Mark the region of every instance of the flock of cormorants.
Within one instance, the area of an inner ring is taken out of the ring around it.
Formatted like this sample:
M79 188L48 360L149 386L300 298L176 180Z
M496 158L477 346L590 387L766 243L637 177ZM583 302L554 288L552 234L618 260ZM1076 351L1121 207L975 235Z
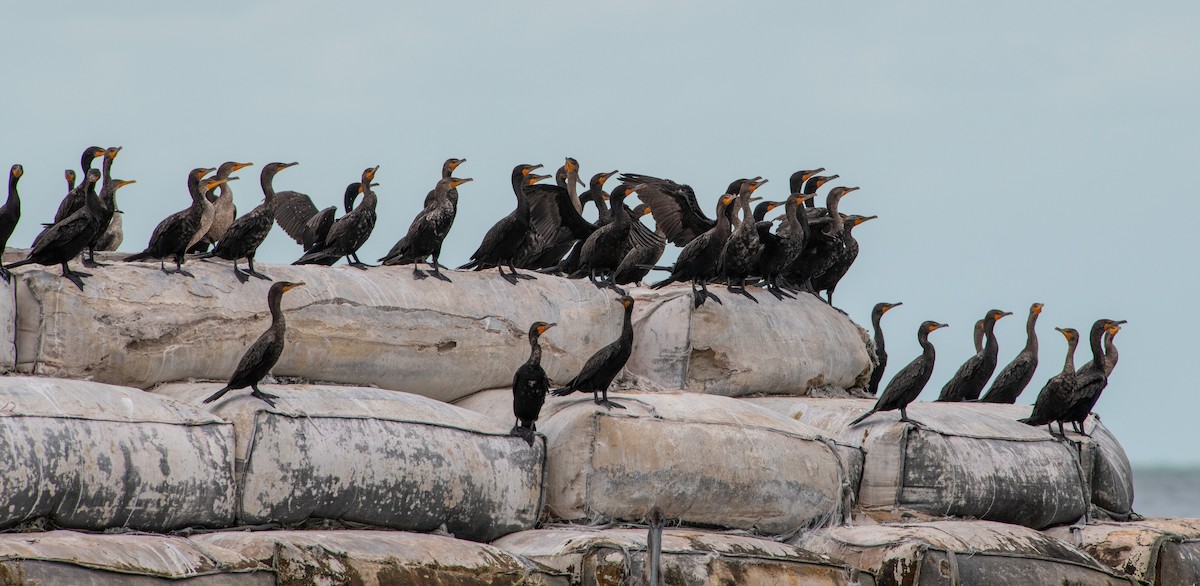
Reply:
M569 156L555 175L555 185L540 183L551 176L534 173L543 165L520 164L512 170L511 181L517 207L491 227L463 269L495 269L509 283L537 277L519 270L581 278L616 291L625 310L621 337L592 356L578 376L553 395L592 390L599 405L622 408L607 398L607 389L630 356L633 334L631 319L633 301L620 286L641 281L651 270L669 271L669 277L649 286L656 289L677 282L689 282L696 307L708 301L722 302L707 286L722 281L729 291L759 302L747 288L757 283L781 301L802 292L825 292L827 303L860 251L852 228L877 216L845 215L838 211L840 199L859 188L836 186L827 193L825 208L815 206L816 191L839 175L820 175L825 168L797 171L790 176L788 195L781 201L762 201L753 194L768 181L761 177L736 179L717 200L714 217L706 216L691 186L644 174L624 173L610 194L604 186L618 171L596 173L584 184L577 161ZM122 260L159 260L162 272L193 276L182 268L189 254L198 259L217 258L232 261L235 277L244 284L251 276L271 280L253 268L256 251L276 222L305 250L295 264L332 265L344 257L355 268L368 268L356 255L376 225L375 167L368 168L344 192L342 216L334 205L319 211L309 196L295 191L274 191L275 174L298 163L273 162L259 173L264 202L238 217L229 182L239 179L232 174L252 164L229 161L216 168L196 167L186 177L192 205L161 220L143 251ZM65 171L68 190L53 219L33 241L27 258L0 268L0 277L10 279L8 269L30 264L61 265L62 275L83 290L86 273L71 270L68 262L86 251L82 264L96 268L95 251L115 250L123 240L121 214L116 203L117 190L135 182L115 179L110 171L121 147L92 147L85 149L80 160L84 181L76 186L74 170ZM1046 383L1026 424L1037 425L1071 422L1080 432L1118 358L1112 340L1123 322L1103 319L1092 325L1089 340L1094 359L1076 372L1072 361L1079 334L1073 329L1059 329L1069 342L1064 371ZM1011 312L991 310L975 327L976 352L943 388L938 400L1013 403L1030 381L1038 362L1035 322L1043 307L1039 302L1030 308L1027 345L983 393L999 359L993 325ZM413 264L413 278L452 280L441 272L440 252L457 214L458 188L473 179L452 176L465 159L450 158L405 234L380 261L385 265ZM253 388L253 395L273 405L274 397L256 387L282 354L285 326L280 304L283 293L304 283L278 282L267 294L273 324L246 352L227 385L204 402L214 401L231 389ZM537 322L530 327L531 358L513 376L515 433L530 441L550 383L541 367L539 337L556 324ZM935 353L928 334L947 325L926 320L917 331L923 353L893 376L872 410L855 420L852 425L879 411L900 410L902 421L910 421L905 408L920 394L933 372ZM17 185L25 170L14 164L10 171L8 201L0 210L0 245L5 247L21 215ZM887 360L879 318L898 304L880 303L872 313L878 366L871 376L868 392L877 393ZM656 266L667 242L683 247L674 266ZM596 205L598 218L591 222L582 216L587 203ZM648 213L656 222L653 231L639 220ZM632 208L624 202L634 194L644 203ZM784 214L768 220L765 215L781 206ZM94 160L103 157L102 170L93 169ZM248 270L237 267L244 257Z

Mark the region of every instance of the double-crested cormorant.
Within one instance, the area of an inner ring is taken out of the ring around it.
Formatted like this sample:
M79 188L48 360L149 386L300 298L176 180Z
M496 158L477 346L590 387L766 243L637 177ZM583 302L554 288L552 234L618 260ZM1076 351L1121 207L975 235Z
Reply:
M812 175L805 183L802 192L807 195L815 195L819 188L829 182L840 177L840 175L834 174L835 175L825 176ZM806 200L806 206L811 209L816 209L816 201L814 197L813 199Z
M1116 323L1114 327L1107 329L1104 338L1104 369L1106 377L1110 376L1116 365L1118 360L1118 352L1114 342L1115 335L1121 330L1120 324L1126 323L1123 320Z
M233 261L234 276L243 284L251 276L270 281L270 277L257 272L254 267L254 258L257 250L269 233L274 222L274 204L275 193L272 180L279 171L298 164L294 162L290 163L275 162L264 166L260 174L260 185L264 195L263 203L244 215L236 219L228 228L211 252L199 256L198 258L216 257ZM247 259L249 270L245 272L238 269L237 260L243 257Z
M783 291L781 280L787 278L803 252L809 233L807 222L801 206L803 202L809 200L812 196L793 192L784 203L785 211L781 224L775 234L759 234L763 244L759 273L764 279L767 290L780 300L791 296ZM756 211L756 219L760 219ZM775 202L763 202L769 204Z
M85 205L86 193L96 194L95 180L89 184L86 180L81 185L70 188L57 210L54 219L54 223L58 223ZM81 156L81 168L85 179L89 176L94 159L105 154L106 149L96 146L92 146L85 149Z
M1069 397L1068 405L1059 420L1063 422L1070 422L1078 432L1085 433L1083 425L1107 385L1107 375L1104 368L1104 356L1100 338L1106 332L1114 333L1120 328L1116 321L1108 319L1100 319L1094 323L1089 335L1089 343L1092 353L1092 360L1087 366L1076 371L1076 384Z
M422 262L431 255L434 260L434 277L448 281L450 280L439 272L441 267L437 260L440 256L441 246L444 239L438 241L436 250L424 256L418 257L411 250L411 245L408 240L410 235L423 230L419 225L426 223L425 216L433 210L441 217L431 225L439 226L445 224L444 232L448 233L456 217L459 194L453 186L446 191L444 201L438 204L437 186L426 194L421 210L412 221L406 235L396 242L386 255L377 260L385 265L399 265ZM449 158L444 162L440 179L452 178L454 172L466 159ZM415 268L413 273L424 274Z
M985 344L982 351L968 358L949 381L945 384L937 401L942 402L956 402L976 400L996 368L998 357L998 346L994 331L995 322L1011 313L996 309L988 310L983 319L984 327Z
M615 171L598 173L592 176L587 190L578 197L582 208L589 202L596 204L598 212L598 218L592 225L597 228L607 224L611 221L611 214L606 204L610 195L604 191L604 183L619 171ZM544 272L556 273L574 277L578 270L583 239L576 241L566 256L557 267L548 268Z
M845 253L846 241L845 237L846 217L837 212L841 198L859 189L858 187L838 187L834 188L827 194L826 207L806 210L806 219L812 226L819 220L830 224L823 228L811 232L806 242L806 248L796 266L799 273L807 278L814 291L828 290L817 286L818 280L822 280L829 271L837 265L841 256ZM826 177L814 177L809 183ZM827 296L827 300L831 305L831 296Z
M578 375L564 387L553 391L554 396L563 396L579 391L584 392L593 391L595 403L610 408L624 408L623 406L608 400L608 388L613 380L625 365L631 354L633 342L633 331L631 319L634 302L633 298L627 295L622 295L616 299L625 307L621 334L617 340L601 349L589 358Z
M1069 405L1070 396L1076 385L1076 374L1074 364L1074 355L1080 337L1076 330L1069 328L1059 328L1054 328L1065 336L1068 344L1064 367L1061 373L1049 379L1045 384L1039 394L1029 417L1018 421L1033 426L1047 425L1053 435L1053 429L1048 426L1056 420L1059 424L1059 436L1066 436L1063 430L1062 419Z
M240 178L230 176L235 172L243 168L254 165L251 163L240 163L232 161L228 161L219 166L214 176L215 179L228 179L229 182L219 185L218 190L211 190L205 194L206 199L213 205L213 218L208 230L198 243L188 252L205 252L214 244L222 238L237 216L237 210L233 197L233 191L229 183Z
M1038 365L1038 341L1035 328L1037 319L1043 308L1043 303L1033 303L1030 309L1026 324L1027 336L1027 343L1023 350L997 375L990 388L981 398L980 402L1013 404L1031 380Z
M211 205L203 195L206 191L228 180L226 179L203 179L213 168L196 168L189 173L187 182L192 204L189 208L175 213L162 220L153 231L148 246L144 251L125 258L125 262L137 261L149 258L160 260L160 269L166 273L177 273L190 277L195 276L182 268L186 252L207 232L206 219L211 223ZM165 268L165 259L171 256L175 257L176 269L172 271Z
M535 279L535 276L518 273L514 265L515 256L530 235L530 211L528 198L525 192L526 187L548 176L531 175L532 171L542 166L523 164L515 167L511 176L512 187L517 200L517 206L515 210L500 220L489 229L476 251L470 257L471 261L457 268L478 270L495 267L504 279L515 285L518 279ZM503 269L506 264L512 273L507 275Z
M363 197L354 208L333 223L328 232L323 243L317 244L293 264L317 264L331 266L343 257L348 257L349 265L364 270L369 266L359 261L355 255L357 251L369 238L375 225L377 217L376 212L377 198L370 184L380 166L364 169L362 174L361 187Z
M805 194L805 184L819 173L824 171L824 167L815 169L795 171L789 178L789 187L790 193L797 194L795 193ZM815 189L812 193L815 193Z
M529 202L531 231L529 237L517 252L514 262L517 267L532 270L548 269L557 266L577 242L588 239L596 230L596 226L581 216L582 204L574 192L574 185L578 180L578 163L568 157L565 165L559 169L558 185L536 184L525 187L525 194Z
M611 278L603 283L597 281L597 274L610 277L623 259L634 220L625 209L623 201L636 190L631 184L623 184L611 194L609 203L613 221L596 229L585 241L581 249L579 270L587 272L590 280L598 286L613 285Z
M452 177L454 172L461 164L466 162L466 159L450 158L444 161L441 172L441 178L443 179ZM452 189L447 193L447 197L456 208L459 199L459 195L456 189ZM422 206L423 208L428 208L435 198L435 190L430 190L426 196Z
M683 248L679 254L668 278L651 285L651 289L658 289L674 282L691 281L694 302L694 307L700 307L708 297L719 303L722 303L718 297L707 290L707 281L715 275L716 265L724 245L730 234L730 221L731 205L736 196L727 193L720 197L716 210L717 220L713 227L690 240ZM699 283L700 290L695 289Z
M68 193L75 188L76 180L77 176L73 169L66 169L64 172L64 176L67 183L68 189Z
M422 211L410 226L408 233L394 246L387 256L380 259L384 265L413 264L413 276L417 279L425 279L428 275L419 269L419 263L433 257L428 263L435 278L448 282L451 280L440 272L439 257L442 244L452 225L456 213L454 204L449 199L449 192L459 186L474 179L447 177L439 180L434 190L434 198Z
M816 291L825 291L828 302L832 305L832 296L839 282L846 274L858 256L860 247L852 232L854 228L870 220L877 219L878 216L849 215L844 217L844 225L840 239L841 246L834 245L832 249L832 261L825 271L811 279L812 288Z
M79 255L103 228L99 222L104 206L99 196L88 190L84 206L64 219L47 228L35 238L27 258L7 266L8 269L34 263L46 266L57 264L62 266L62 275L82 290L83 286L82 277L90 276L89 273L71 271L68 264L69 260ZM104 187L105 192L114 191L135 181L112 180ZM94 184L99 177L99 171L92 169L88 175L89 181Z
M901 414L900 421L917 423L909 419L906 412L906 407L919 396L933 372L936 354L933 345L927 340L930 333L947 325L932 321L924 321L918 329L918 341L922 349L922 354L900 370L891 380L871 410L851 422L851 426L859 423L874 413L899 409Z
M23 166L15 163L11 168L8 183L8 193L6 202L0 209L0 252L3 252L20 219L21 213L21 208L18 190L18 183L23 174ZM10 272L0 265L0 276L7 282L11 282Z
M639 185L638 197L651 207L651 212L657 226L661 227L669 242L681 247L685 246L696 238L712 229L718 221L709 218L701 211L694 191L690 186L665 179L633 173L624 173L621 180L626 183ZM731 188L727 193L737 196L738 190Z
M108 190L101 187L101 200L104 206L98 219L101 228L93 240L86 248L86 254L81 263L86 267L93 268L107 266L94 260L94 253L98 246L98 241L105 236L118 210L116 202L116 190ZM105 186L112 181L111 168L116 156L122 148L118 146L106 149L102 166L102 186Z
M513 411L516 418L516 423L510 433L524 439L532 446L534 442L534 434L537 420L549 389L549 380L540 363L542 352L539 342L540 336L557 324L538 321L532 324L528 334L531 350L530 358L515 372L512 385L513 397Z
M746 290L745 281L759 268L759 259L762 249L758 226L754 220L750 205L750 198L754 191L767 182L766 178L745 181L740 187L738 201L742 216L740 221L730 235L723 248L718 261L718 274L727 279L727 287L729 291L738 293L757 303L757 299Z
M335 221L338 206L330 206L319 211L308 195L290 190L276 193L273 204L275 220L285 232L308 252L325 242L328 233ZM349 183L344 192L343 202L346 214L352 211L355 199L362 190L360 182Z
M611 277L611 281L617 285L622 285L638 283L648 274L650 267L658 262L665 250L666 240L661 230L657 228L653 233L639 221L635 219L630 239L633 245L625 255ZM643 203L634 208L632 218L638 218L650 214L649 205Z
M867 392L873 395L878 394L878 388L887 364L888 357L886 352L884 336L881 327L881 317L890 310L902 304L901 302L893 303L882 302L875 305L871 314L871 318L874 334L875 354L879 362L873 370L868 385Z
M279 359L285 346L285 320L281 305L283 293L306 283L281 281L272 284L267 298L272 320L269 327L245 352L226 385L202 402L209 403L220 398L230 390L244 389L248 386L252 388L251 395L260 399L274 408L277 396L262 392L257 385L269 372Z
M555 175L556 185L564 189L568 194L573 207L577 213L582 214L582 204L578 192L578 186L587 186L579 176L580 166L577 160L571 157L565 157L564 165L557 170Z

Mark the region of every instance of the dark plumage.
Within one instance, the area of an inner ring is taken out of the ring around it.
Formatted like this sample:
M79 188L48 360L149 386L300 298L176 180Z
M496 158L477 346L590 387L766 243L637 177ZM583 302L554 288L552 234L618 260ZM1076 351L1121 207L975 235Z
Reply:
M878 362L872 372L868 385L867 392L873 395L878 394L878 387L886 367L888 358L885 347L884 337L881 326L881 317L890 310L902 304L901 302L889 303L877 303L872 310L871 319L874 335L875 352Z
M977 355L982 352L984 340L984 326L985 320L981 319L976 321L973 327L973 347Z
M254 164L229 161L219 166L214 176L215 179L225 179L229 181L218 186L217 190L211 190L205 194L206 199L212 204L212 220L207 231L200 240L189 252L205 252L214 244L223 238L225 233L237 217L237 208L233 199L233 191L229 182L240 179L230 175L237 171Z
M608 387L627 362L631 354L633 342L633 330L631 320L634 300L627 295L622 295L616 300L624 306L624 313L621 334L617 340L596 352L586 363L578 375L564 387L553 391L554 396L564 396L578 391L585 392L594 392L594 403L610 408L625 408L620 405L608 400Z
M1069 328L1054 328L1066 337L1068 345L1064 367L1061 373L1053 377L1046 382L1039 394L1029 417L1018 421L1034 426L1047 425L1059 421L1059 435L1065 435L1063 431L1062 420L1069 406L1070 396L1076 385L1076 376L1074 364L1074 354L1080 337L1076 330Z
M91 268L107 266L94 260L94 251L99 249L100 240L105 238L118 210L116 202L116 190L108 190L101 187L101 200L104 206L97 220L101 228L85 249L86 253L82 261L83 266ZM106 149L102 166L102 186L106 186L114 180L111 175L111 168L116 156L122 148L118 146Z
M274 176L280 171L299 163L274 162L264 166L260 174L260 185L264 195L263 203L244 215L236 219L225 231L222 237L210 253L201 254L198 258L216 257L232 261L235 276L240 282L246 283L250 275L264 280L271 280L270 277L257 272L254 267L254 260L258 247L264 242L274 223L274 205L275 191L273 187ZM241 258L247 258L248 271L244 272L238 268L237 261Z
M530 236L530 210L525 188L548 176L531 175L532 171L542 166L523 164L515 167L511 176L511 184L517 200L517 208L501 219L488 230L478 248L471 256L471 261L457 268L479 270L496 267L502 278L514 285L518 279L533 279L537 277L518 273L514 265L515 256ZM512 273L507 275L503 269L506 264Z
M95 181L90 183L86 181L78 186L71 187L57 209L53 223L60 222L85 205L86 195L90 190L91 195L96 193ZM83 174L86 179L92 169L93 160L105 154L106 150L97 146L91 146L84 150L81 156L80 164Z
M820 168L812 171L803 171L795 173L792 176L790 185L793 192L800 192L806 195L815 195L818 189L826 183L840 177L836 174L829 176L820 176L815 174L825 170L824 168ZM806 207L810 209L815 209L816 199L810 199L806 201ZM802 178L807 173L807 178L802 182L802 186L798 185L797 180L799 174Z
M68 189L68 193L75 188L76 181L77 177L75 172L71 169L66 169L64 172L64 176L67 183Z
M1104 362L1103 366L1106 377L1110 377L1118 361L1118 352L1114 342L1115 335L1121 330L1120 324L1126 323L1122 320L1115 323L1113 328L1107 329L1104 338Z
M722 303L718 297L707 290L707 283L715 274L715 266L730 232L730 222L731 204L736 197L731 194L725 194L719 199L716 212L718 219L712 228L689 241L680 252L668 278L653 284L651 288L658 289L674 282L690 281L694 299L694 307L700 307L708 297L719 303ZM695 289L698 283L701 290Z
M658 262L665 250L666 240L660 229L652 232L637 219L650 213L650 207L646 204L639 204L633 211L632 217L634 222L630 234L631 247L612 274L611 282L617 285L636 284L648 274L650 267Z
M244 389L248 386L252 388L251 395L260 399L274 408L277 396L265 393L258 388L258 383L269 373L280 357L285 346L286 330L284 315L280 305L283 293L305 284L281 281L272 284L267 297L272 320L269 327L245 352L226 385L202 402L209 403L220 398L230 390Z
M985 344L982 351L972 356L961 366L953 377L945 384L937 401L942 402L956 402L976 400L996 368L998 357L998 346L994 332L995 322L1011 313L996 309L988 310L984 318L984 330Z
M934 369L936 355L933 345L927 340L930 333L947 325L932 321L924 321L918 329L918 341L922 348L922 354L900 370L891 380L873 408L850 423L851 426L859 423L874 413L899 409L901 414L900 421L911 422L906 413L906 407L919 396L929 379Z
M557 266L577 242L586 239L595 232L596 226L582 217L582 204L574 192L574 184L579 180L577 175L578 163L568 157L566 164L558 172L558 185L535 184L525 187L525 194L529 202L530 225L529 236L516 253L514 262L517 267L533 270L541 270Z
M4 250L19 221L21 214L21 206L18 191L18 183L23 174L23 165L15 164L11 167L8 183L8 193L6 202L0 209L0 253ZM11 282L11 276L6 268L0 265L0 276L7 282Z
M538 321L531 325L528 336L531 347L530 358L515 372L512 385L513 397L513 411L517 421L510 433L523 438L532 446L534 442L534 434L537 420L549 389L549 380L540 363L542 352L539 342L540 336L557 324Z
M312 248L293 264L316 264L331 266L343 257L348 257L350 266L365 270L367 265L357 260L356 252L369 238L374 228L377 218L376 212L377 198L371 186L379 166L363 170L360 187L362 198L355 207L333 223L323 242L314 244Z
M613 221L596 229L584 242L581 249L579 270L587 273L590 280L599 287L611 284L611 279L603 283L597 280L597 274L609 277L621 263L625 253L625 244L629 239L633 221L623 204L625 198L632 194L635 188L628 184L624 184L612 192L609 203Z
M1034 303L1030 309L1026 324L1027 336L1027 343L1023 350L999 373L986 393L980 398L981 402L1013 404L1029 383L1038 365L1038 341L1035 328L1037 319L1044 305L1040 303Z
M148 246L144 251L125 258L125 262L139 261L149 258L160 260L160 269L165 273L177 273L190 277L195 276L181 268L187 251L206 233L204 217L211 208L204 195L206 191L227 181L227 179L201 179L214 168L196 168L189 173L187 181L188 189L192 199L192 205L188 208L170 215L159 223L153 231ZM165 258L173 256L176 266L174 271L165 268Z
M812 288L816 291L826 291L827 301L832 305L832 296L840 280L845 276L857 257L860 249L858 241L853 236L853 229L863 223L873 219L877 219L877 216L850 215L844 217L844 225L840 238L834 238L835 242L840 241L840 246L834 244L831 248L831 262L825 270L811 279Z
M832 280L825 275L837 265L846 251L846 218L837 211L841 198L859 189L858 187L839 187L832 188L827 196L826 207L806 210L806 218L810 225L815 225L819 221L828 222L823 228L810 232L805 250L797 264L797 270L807 278L814 291L828 290L817 285L819 279ZM821 179L827 180L833 178L815 177L808 183ZM831 304L831 294L825 299Z
M273 206L275 220L288 235L307 252L324 243L336 217L337 206L330 206L318 211L308 195L294 191L285 191L276 193ZM361 183L355 182L348 185L344 193L343 201L346 214L352 210L354 200L361 191Z
M619 171L614 171L594 174L590 181L589 189L579 196L581 208L590 202L596 205L598 213L597 220L591 223L594 228L598 228L611 222L611 213L605 203L609 198L609 194L602 189L606 181ZM566 257L555 267L546 269L542 272L557 273L569 276L573 278L580 278L584 275L578 272L581 250L584 240L576 240Z
M718 262L718 274L727 280L728 291L738 293L757 303L757 299L746 290L745 282L758 268L762 248L758 225L754 220L750 205L750 198L754 191L767 182L767 179L755 179L743 183L739 191L738 201L742 214L740 222L734 227L722 250Z
M450 158L443 162L441 174L441 179L449 178L453 176L453 172L460 166L468 160L464 159ZM452 189L446 194L453 206L457 206L459 199L459 195L456 189ZM427 194L422 205L423 209L428 207L434 201L435 195L435 190L430 190Z
M393 247L389 254L380 259L384 265L391 265L413 263L413 278L424 279L429 275L419 269L419 263L432 256L428 263L435 278L448 282L451 280L440 272L439 263L439 256L442 244L450 229L455 216L456 210L448 195L451 190L474 179L447 177L439 180L434 190L434 198L412 223L407 234Z
M1059 420L1065 422L1070 422L1078 432L1084 433L1083 424L1096 404L1102 392L1107 387L1108 377L1104 368L1104 357L1100 337L1107 331L1115 332L1120 328L1117 321L1102 318L1093 324L1089 337L1089 343L1092 353L1092 361L1084 368L1079 369L1076 373L1076 384L1070 396L1066 410Z
M718 221L708 218L700 209L694 191L690 186L676 183L670 180L640 174L626 173L622 175L623 182L639 185L638 196L642 201L649 205L656 224L662 229L669 242L682 247L713 228Z
M805 247L810 231L807 225L807 219L799 205L813 196L793 192L784 203L785 211L782 222L775 234L759 234L763 244L759 272L765 282L767 290L780 299L791 296L784 292L781 281L786 279L798 261ZM763 202L769 204L774 202Z

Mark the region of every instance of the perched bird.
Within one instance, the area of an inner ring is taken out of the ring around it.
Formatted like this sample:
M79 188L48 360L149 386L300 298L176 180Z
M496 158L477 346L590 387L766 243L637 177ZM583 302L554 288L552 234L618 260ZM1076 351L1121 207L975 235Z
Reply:
M998 357L998 347L994 331L995 322L1012 313L996 309L988 310L984 318L984 328L985 344L983 350L969 358L958 370L954 376L945 384L937 401L942 402L956 402L976 400L996 368Z
M612 222L598 228L587 237L581 249L579 270L587 273L590 281L598 286L613 286L610 277L624 258L624 244L629 240L634 221L626 211L623 204L624 200L635 191L635 186L624 184L612 192L610 199L610 210L613 218ZM609 277L603 282L597 280L598 271L602 277Z
M273 207L273 213L276 221L284 231L308 252L324 242L336 218L337 206L330 206L318 211L308 195L293 191L276 192ZM343 201L345 213L349 213L353 209L354 201L362 190L360 182L349 183L344 192Z
M518 279L535 279L535 276L518 273L514 265L515 257L530 235L530 209L526 188L549 176L533 175L532 171L543 166L523 164L515 166L511 175L512 187L517 200L517 206L515 210L502 218L487 231L478 249L470 256L471 261L457 268L479 270L495 267L503 278L511 284L516 284ZM503 269L507 265L511 274L506 274Z
M631 218L635 218L630 234L630 241L632 245L612 274L610 281L618 286L637 283L647 275L651 266L657 263L665 251L666 241L665 236L660 229L651 231L636 219L649 214L651 210L647 204L640 204L634 208Z
M601 349L588 359L579 374L564 387L553 391L554 396L563 396L579 391L584 392L593 391L595 403L609 409L625 407L608 400L608 387L627 362L631 354L633 342L633 331L631 319L634 302L633 298L627 295L622 295L616 299L625 307L621 334L617 340Z
M1043 308L1043 303L1034 303L1030 309L1026 324L1027 336L1027 343L1023 350L999 373L986 393L979 399L981 402L1013 404L1023 391L1030 381L1038 365L1038 341L1035 328L1037 319Z
M1076 330L1069 328L1054 328L1065 336L1068 344L1064 367L1061 373L1053 377L1046 382L1039 394L1029 417L1018 421L1033 426L1049 425L1055 421L1059 422L1059 436L1065 436L1063 429L1062 420L1069 406L1070 396L1076 385L1077 379L1074 364L1074 355L1080 337Z
M222 238L225 232L237 217L237 210L233 197L233 191L229 183L239 179L231 174L254 164L229 161L219 166L214 176L215 179L228 179L228 182L221 184L216 191L209 190L204 196L213 205L213 218L207 232L195 246L189 251L194 253L205 252L214 244Z
M1076 384L1070 396L1067 408L1060 420L1072 423L1075 430L1086 435L1083 425L1107 385L1108 377L1104 367L1104 357L1100 337L1106 332L1116 333L1120 327L1118 322L1110 319L1100 319L1093 324L1089 337L1089 343L1093 357L1087 368L1081 368L1076 373Z
M806 210L805 216L810 226L823 225L822 229L810 232L805 250L797 264L797 270L808 278L814 291L827 290L817 286L817 281L824 278L826 282L834 279L826 278L826 273L834 270L841 257L846 254L846 219L838 210L841 198L859 189L859 187L834 187L827 195L825 207ZM821 184L837 176L825 177L818 176L811 178L805 188L809 190L808 184ZM827 296L826 300L831 303L831 296Z
M825 291L828 302L832 305L832 296L840 280L845 276L857 257L860 249L858 241L853 235L854 228L870 220L877 219L878 216L849 215L841 217L844 222L840 238L834 240L840 240L840 246L835 245L832 249L832 261L823 272L812 277L810 282L814 291Z
M23 174L23 165L15 164L11 167L8 185L8 193L6 202L0 209L0 253L4 250L19 221L21 214L21 206L18 191L18 183ZM11 276L6 268L0 265L0 276L7 282L11 282Z
M604 191L604 183L619 171L615 171L598 173L592 176L587 190L578 197L582 208L585 208L587 203L593 203L597 208L598 218L590 224L596 229L611 222L611 212L605 204L609 199L609 194ZM584 239L574 242L569 252L557 266L545 268L542 272L555 273L575 277L576 275L583 276L579 271L579 260Z
M60 222L85 205L86 193L96 194L96 181L90 183L86 181L78 186L71 187L57 209L53 223ZM107 150L97 146L90 146L83 151L80 162L84 179L89 176L94 160L104 155Z
M280 357L284 348L286 327L284 316L281 306L281 300L284 293L306 283L281 281L273 283L268 292L267 299L272 321L269 327L245 352L226 385L202 402L209 403L220 398L230 390L244 389L248 386L252 388L251 395L260 399L274 408L277 396L262 392L257 385L270 371Z
M68 193L75 188L77 177L75 172L71 169L66 169L64 172L65 179L67 183L68 189Z
M936 356L934 347L927 338L932 331L949 326L933 321L924 321L918 329L918 341L922 349L922 354L900 370L891 380L871 410L851 422L850 426L856 425L874 413L899 409L901 414L900 421L917 423L908 418L905 408L919 396L933 372Z
M200 255L196 258L216 257L233 261L233 269L235 276L240 282L246 283L250 275L267 281L271 278L256 271L254 267L254 259L258 248L266 238L270 231L274 222L274 205L275 191L273 187L274 176L280 171L299 163L274 162L264 166L260 174L260 185L264 195L263 203L244 215L236 219L226 230L211 252ZM244 272L238 269L237 262L241 258L247 258L248 271Z
M700 234L688 242L679 254L668 278L651 285L651 289L658 289L674 282L690 281L694 300L694 307L700 307L708 297L718 303L722 303L718 297L707 290L707 282L716 274L716 265L724 245L730 234L730 214L735 196L727 193L721 196L718 202L716 213L718 219L710 229ZM700 286L699 292L696 285Z
M901 302L893 303L882 302L875 305L871 314L871 319L874 335L875 352L878 362L870 377L867 392L873 395L878 394L878 387L887 364L888 357L886 351L884 338L880 323L883 315L893 308L903 304Z
M107 265L95 261L94 253L98 246L98 241L106 235L118 210L116 202L116 190L109 190L102 188L114 180L111 175L111 168L116 156L123 147L111 147L106 149L102 166L102 177L101 200L104 206L97 220L101 228L93 240L85 249L86 254L81 263L86 267L95 268Z
M526 440L531 447L534 442L534 434L537 420L549 389L549 379L540 364L542 353L538 338L557 324L538 321L531 325L528 336L532 351L529 358L515 373L512 385L513 397L513 411L517 421L510 433Z
M90 191L86 193L85 205L61 221L52 225L36 237L26 259L7 265L9 269L34 263L46 266L57 264L62 266L62 275L82 290L83 286L82 277L90 276L89 273L71 271L67 262L78 256L103 228L99 222L104 206L99 196ZM112 180L103 190L114 191L135 182L133 181ZM92 169L88 175L88 180L93 183L99 178L99 171Z
M453 172L463 163L467 161L466 159L450 158L443 162L441 174L441 179L449 178L453 176ZM456 189L452 189L446 194L453 205L457 207L459 195ZM428 208L435 198L434 190L429 190L422 205L423 208Z
M515 264L519 269L542 270L557 267L577 242L588 239L598 227L581 216L582 204L575 192L575 183L579 182L577 161L568 157L565 164L557 173L557 185L536 184L525 187L525 194L528 199L531 229L528 238L519 249L515 256Z
M119 209L115 209L106 230L93 241L92 251L116 251L123 242L123 212Z
M456 208L449 198L449 192L474 179L447 177L439 180L433 192L434 198L412 223L407 234L383 257L379 259L383 265L413 264L413 276L417 279L425 279L428 275L419 269L419 263L431 257L428 262L433 277L450 283L450 279L440 272L439 257L442 244L450 229L455 218Z
M760 234L763 246L760 262L759 273L764 279L767 290L780 300L792 296L784 292L782 283L792 271L804 250L810 232L805 215L800 206L813 196L793 192L785 201L785 213L782 217L783 221L774 234ZM801 284L807 281L806 277ZM763 202L769 204L774 202Z
M820 176L814 174L825 170L822 168L819 170L811 173L800 192L809 195L815 195L818 189L825 184L840 177L840 175ZM816 209L816 199L810 199L805 201L808 209ZM795 188L793 191L797 191Z
M159 223L153 231L147 248L143 251L125 258L124 262L138 261L150 258L160 260L160 269L166 274L176 273L195 278L192 274L182 268L186 252L193 247L207 231L206 218L211 223L211 205L203 195L207 191L229 179L203 179L213 168L196 168L189 173L187 183L189 192L192 198L192 205L188 208L170 215ZM173 256L177 268L173 271L165 268L165 258Z
M766 178L744 182L739 190L738 201L742 214L741 220L733 230L723 246L718 262L718 274L727 279L727 291L738 293L757 303L757 299L746 290L746 281L759 266L759 259L762 249L758 226L754 220L750 205L750 199L755 190L767 182Z
M1103 366L1106 377L1110 376L1116 365L1118 360L1118 352L1114 342L1115 335L1121 330L1120 325L1125 323L1125 320L1117 321L1114 328L1107 329L1104 338L1104 362Z
M374 228L377 217L376 212L377 198L370 184L380 166L364 169L362 174L361 187L362 199L355 207L333 223L322 243L317 244L293 264L318 264L331 266L343 257L348 257L349 265L364 270L369 266L359 261L355 255L357 251L369 238Z

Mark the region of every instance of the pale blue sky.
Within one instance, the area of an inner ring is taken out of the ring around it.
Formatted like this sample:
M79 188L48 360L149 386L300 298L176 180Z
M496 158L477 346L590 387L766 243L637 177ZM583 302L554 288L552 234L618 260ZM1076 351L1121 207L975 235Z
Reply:
M120 193L128 230L124 250L141 250L158 219L187 205L185 172L231 159L256 162L234 186L243 212L261 201L256 172L270 160L301 162L279 176L277 187L307 192L321 205L333 205L364 167L379 164L380 226L360 256L373 260L390 247L415 213L446 157L466 157L461 212L443 253L448 265L465 259L490 223L514 206L507 175L516 163L537 162L555 169L567 155L580 159L585 175L614 168L669 177L694 185L706 208L734 177L764 175L768 197L782 196L790 172L822 165L863 190L845 199L842 211L882 216L857 230L863 252L834 299L863 325L875 301L905 302L884 319L894 371L917 353L914 332L921 320L937 319L953 326L934 335L940 364L923 398L930 399L971 351L970 326L992 306L1015 312L998 326L1003 365L1024 345L1023 322L1029 303L1043 301L1041 367L1023 400L1032 401L1043 381L1060 369L1065 345L1053 326L1086 329L1097 316L1130 320L1118 338L1122 359L1098 408L1136 463L1199 463L1191 308L1198 288L1192 220L1200 210L1193 174L1200 148L1200 6L1193 3L1064 2L871 4L774 2L444 3L214 2L187 4L142 1L119 3L20 3L5 9L5 78L0 96L0 165L22 162L25 218L10 244L25 247L63 195L62 173L88 144L124 146L114 174L139 182ZM291 262L300 249L277 230L259 255L266 262Z

